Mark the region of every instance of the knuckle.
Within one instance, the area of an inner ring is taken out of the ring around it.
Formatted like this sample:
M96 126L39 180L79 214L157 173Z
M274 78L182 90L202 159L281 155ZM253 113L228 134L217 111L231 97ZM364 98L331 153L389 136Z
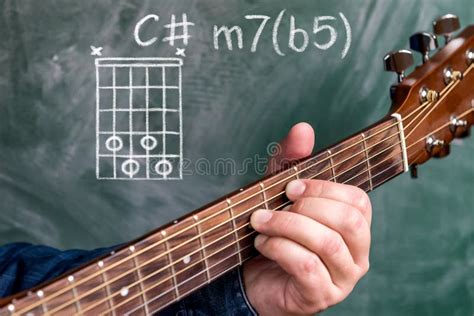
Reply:
M320 264L319 260L320 260L318 256L316 254L312 253L306 257L302 262L302 267L303 271L307 274L315 274L318 270L319 264Z
M364 225L365 221L365 219L358 209L355 208L348 205L343 213L344 215L343 224L344 230L355 233L359 231Z
M369 197L366 192L361 189L358 188L354 188L354 195L352 204L359 209L364 211L365 212L369 211L371 208L371 203Z
M332 256L338 253L342 250L344 243L343 239L342 238L339 234L335 233L327 233L326 237L321 240L323 240L322 247L321 251L325 254L329 256Z
M274 237L270 237L267 241L265 246L270 253L276 254L276 255L281 253L282 243L282 239Z

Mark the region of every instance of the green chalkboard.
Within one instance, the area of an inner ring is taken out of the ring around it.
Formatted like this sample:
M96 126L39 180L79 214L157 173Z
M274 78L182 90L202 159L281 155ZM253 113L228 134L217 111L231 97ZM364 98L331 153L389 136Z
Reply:
M281 138L294 123L305 120L316 128L318 148L324 147L374 122L386 114L390 106L389 87L395 80L394 75L383 72L381 59L387 51L407 47L408 36L417 31L430 29L434 17L448 12L459 15L464 26L474 23L474 6L472 0L377 1L373 0L309 0L287 1L261 0L146 1L0 0L0 243L24 241L62 248L91 248L124 242L155 228L259 177L253 157L265 157L268 144ZM471 138L455 144L448 159L430 162L420 168L420 178L414 181L404 174L371 194L374 210L371 270L346 301L324 314L329 315L472 315L474 311L474 142ZM101 58L146 57L177 58L182 59L181 114L181 132L173 142L182 142L182 158L178 147L173 149L186 163L181 180L156 181L98 180L96 160L96 66L91 47L100 48ZM185 12L189 23L189 40L162 41L169 36L171 14L181 23ZM222 34L214 44L213 29L215 25L242 28L242 50L234 33L231 38L233 46L231 52ZM143 23L138 36L142 41L157 40L149 46L139 46L134 36L137 23L151 13L159 17L158 21L152 18ZM246 15L267 15L269 20L253 50L252 45L262 20L245 18ZM329 48L330 30L313 33L316 17L320 25L331 25L337 34ZM205 167L223 160L234 160L239 170ZM295 19L295 28L308 33L308 46L303 32L296 32L293 44L288 42L292 15ZM272 36L272 29L283 9L278 35ZM249 159L253 163L243 172L238 172ZM274 41L279 43L283 57L275 50Z

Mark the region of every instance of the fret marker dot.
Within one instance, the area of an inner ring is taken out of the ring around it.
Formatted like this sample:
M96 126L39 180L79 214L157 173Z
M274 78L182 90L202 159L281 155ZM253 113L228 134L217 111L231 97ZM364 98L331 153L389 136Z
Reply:
M37 296L40 297L40 298L44 296L44 292L41 290L40 290L36 292Z
M71 276L67 276L69 277L67 278L70 283L72 283L74 280L74 276L70 275Z
M161 231L161 234L164 238L167 234L166 231Z
M130 252L134 252L135 251L135 247L133 245L129 247Z
M8 309L11 313L12 312L15 310L15 306L13 304L9 304L11 305L8 305Z
M199 220L197 215L194 215L193 218L196 222L197 221Z
M99 261L98 264L98 265L101 269L104 265L103 261Z
M178 220L174 220L173 223L176 224L178 223Z
M120 291L120 295L123 297L127 296L129 292L129 289L127 287L123 287Z
M187 256L183 258L183 263L186 264L190 263L191 259L191 257L189 256Z

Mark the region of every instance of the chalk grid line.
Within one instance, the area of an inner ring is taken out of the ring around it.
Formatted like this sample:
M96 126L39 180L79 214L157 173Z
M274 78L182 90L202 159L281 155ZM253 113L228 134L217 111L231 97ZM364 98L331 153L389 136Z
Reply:
M96 177L100 180L177 180L182 179L183 149L182 102L182 69L183 61L179 58L97 58L95 62L96 70ZM150 84L150 69L159 69L161 73L161 84ZM178 152L173 152L167 144L167 135L178 136ZM118 107L118 102L125 100L118 100L118 91L128 91L128 106L124 108ZM145 94L143 108L135 108L134 94L138 91ZM161 104L157 107L157 100L150 100L150 90L161 91ZM134 126L134 118L135 114L146 115L142 126ZM117 73L119 69L128 70L128 83L123 84L123 79ZM173 104L169 104L167 90L177 91L177 100L171 100ZM134 83L134 72L144 69L144 78L140 78L138 83ZM167 115L172 113L177 115L178 122L170 125L167 119ZM170 75L177 75L177 83L167 85L168 81L167 74L171 71ZM101 122L106 115L111 115L111 129ZM156 124L161 119L161 130L155 130L151 128L151 124ZM127 122L118 120L117 114L128 115ZM103 94L107 91L111 92L110 99L105 98ZM161 113L161 117L157 116L151 117L150 113ZM110 81L110 76L112 81L102 85L102 81ZM145 151L142 155L139 150ZM127 139L129 144L124 144Z

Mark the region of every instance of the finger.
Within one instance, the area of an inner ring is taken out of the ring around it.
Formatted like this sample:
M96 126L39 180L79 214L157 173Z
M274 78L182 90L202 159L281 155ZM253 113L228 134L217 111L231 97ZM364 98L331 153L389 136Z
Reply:
M255 247L262 255L271 260L276 262L284 271L295 278L298 283L302 286L303 293L306 292L314 296L315 291L333 291L337 289L332 282L330 275L326 267L318 256L299 244L286 238L278 237L271 237L264 235L258 235L255 240Z
M291 161L301 159L310 155L314 147L315 137L313 128L308 123L299 123L291 128L285 139L280 142L277 154L270 159L268 167L269 173L272 173L278 171Z
M370 227L372 216L372 212L370 200L367 194L362 190L356 187L327 181L302 179L300 180L295 180L288 183L286 187L286 195L290 200L295 201L298 199L308 197L317 197L335 200L344 203L351 205L359 209L369 224Z
M254 229L263 234L272 237L282 237L293 241L307 248L312 252L318 255L327 267L333 281L336 285L343 286L348 280L353 280L357 277L351 274L354 272L355 264L347 246L339 233L307 217L300 214L284 211L280 211L276 212L262 209L254 212L251 217L251 224Z
M365 271L368 269L368 261L370 246L370 228L362 213L356 208L346 203L324 198L302 198L296 201L290 208L291 211L308 217L337 232L342 236L348 248L355 263Z

